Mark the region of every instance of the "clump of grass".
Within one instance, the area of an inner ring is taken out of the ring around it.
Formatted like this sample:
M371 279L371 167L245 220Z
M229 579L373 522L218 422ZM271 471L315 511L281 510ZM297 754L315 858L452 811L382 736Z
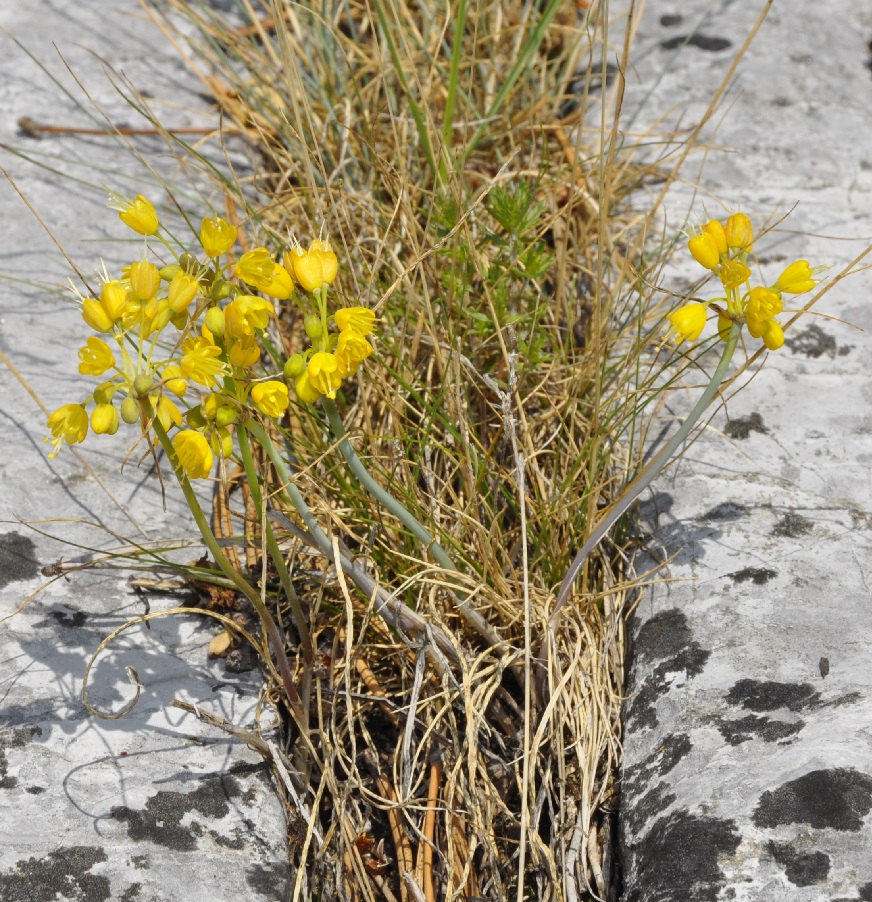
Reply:
M608 893L623 684L623 622L631 579L624 563L625 530L589 559L537 685L534 648L544 635L554 592L575 551L635 464L641 413L653 394L660 367L645 355L656 257L645 264L651 218L630 212L626 196L652 172L601 123L614 120L621 93L604 100L593 87L606 87L607 10L500 2L430 6L377 0L324 4L317 10L276 2L261 16L243 1L232 21L200 4L171 4L196 26L186 53L233 125L246 131L258 156L254 174L222 187L225 216L235 216L250 240L286 248L289 234L305 240L327 233L342 260L339 288L348 303L372 307L381 317L376 357L337 399L344 430L364 465L447 549L460 570L449 574L349 471L322 408L299 404L289 420L297 469L293 479L322 526L384 586L449 642L414 641L375 615L371 599L358 595L296 540L291 557L321 661L314 675L306 817L290 798L297 898L591 898ZM301 318L291 304L279 317L280 340L289 354L305 344ZM493 629L499 643L485 642L458 605L458 585L468 605ZM261 484L277 505L282 480L261 461ZM276 521L293 526L297 517L285 507Z

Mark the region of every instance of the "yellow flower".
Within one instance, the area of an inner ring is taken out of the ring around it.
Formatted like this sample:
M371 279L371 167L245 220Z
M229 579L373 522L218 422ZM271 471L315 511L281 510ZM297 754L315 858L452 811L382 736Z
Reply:
M269 417L278 418L282 416L289 406L289 398L287 386L282 382L272 380L255 384L252 389L251 394L252 399L259 410Z
M148 261L135 261L130 265L129 274L130 293L133 299L146 302L155 296L160 286L160 272L154 264Z
M88 338L86 346L79 350L78 355L81 362L78 369L81 374L99 376L115 365L114 355L108 345L100 339L92 336Z
M260 290L265 290L271 283L276 266L276 262L265 248L257 248L241 256L236 265L235 271L238 278L250 285L254 286Z
M751 272L748 266L736 260L729 260L724 262L719 272L719 276L726 291L737 288L750 278Z
M180 364L181 370L184 377L208 388L216 384L226 368L219 358L222 350L213 343L208 337L191 337L184 341L181 348L183 355Z
M208 477L212 467L214 456L208 441L201 433L191 430L183 430L173 438L172 443L179 463L189 478L204 478Z
M753 243L753 230L749 217L741 212L732 215L726 220L725 235L728 248L742 252L749 252Z
M293 293L294 289L292 280L290 275L283 265L276 264L269 284L260 289L266 294L279 300L284 300L290 297Z
M112 331L114 325L113 321L106 312L102 304L94 298L87 298L83 300L82 317L87 324L96 331L103 333L108 333Z
M49 416L46 422L53 435L52 445L54 449L49 456L54 457L59 449L60 445L65 442L70 444L81 443L87 435L88 429L88 416L84 407L80 404L68 404L61 407Z
M224 322L225 334L234 338L243 339L252 337L256 330L262 330L267 327L270 315L275 311L271 301L252 295L239 295L224 308Z
M167 389L180 398L184 397L187 389L187 380L183 377L181 367L174 364L164 367L161 377Z
M334 315L334 320L341 331L352 330L362 337L368 335L373 331L375 316L373 311L363 307L351 307L337 310Z
M119 415L117 409L110 403L97 404L91 415L90 421L91 427L95 434L107 434L114 435L117 431L119 427Z
M784 342L784 334L780 325L774 320L768 320L764 325L761 336L766 347L772 351L777 350L783 346Z
M177 426L181 426L183 421L181 412L175 403L165 396L161 395L155 399L155 395L151 398L156 417L165 431L169 431L173 424Z
M219 217L215 219L207 218L202 219L200 237L201 243L207 256L211 258L217 258L231 249L236 241L238 231L236 227Z
M152 298L141 306L140 328L139 333L141 338L146 338L154 332L160 332L170 320L172 314L166 298Z
M321 394L317 389L313 387L309 378L308 370L305 370L295 378L295 391L299 399L304 402L313 403L317 401Z
M751 289L748 296L746 315L762 320L769 320L783 311L782 303L778 294L770 289L758 286Z
M113 322L117 322L123 316L128 299L128 292L126 287L118 280L106 282L102 287L100 297L100 301L106 313Z
M723 224L717 220L709 220L703 228L703 231L711 236L715 242L719 255L726 255L728 248L726 234Z
M307 370L310 384L314 389L330 398L335 398L336 390L341 386L342 376L339 370L339 363L333 353L319 352L313 355L309 361Z
M169 307L174 314L185 312L200 290L200 284L196 277L182 270L175 274L169 284L167 299Z
M253 337L231 341L228 351L228 357L230 362L234 367L243 368L253 366L260 359L260 350Z
M676 339L679 344L685 340L694 341L701 335L706 322L707 310L704 304L693 302L683 306L669 315L670 328L666 336Z
M310 291L321 288L325 284L330 284L335 280L338 270L338 259L328 242L315 239L307 252L298 246L289 252L285 258L285 265L293 269L294 275L297 280L305 290Z
M148 236L155 234L159 225L158 217L152 204L143 195L137 195L135 199L124 209L119 212L120 219L134 231L141 235Z
M354 329L347 329L340 332L334 354L338 362L339 372L342 377L352 375L356 372L361 361L370 356L373 350L368 341Z
M708 231L704 231L690 238L688 242L688 249L696 261L706 268L712 270L716 269L720 262L720 257L717 244L715 239Z
M806 260L797 260L785 269L773 289L791 294L801 294L813 289L818 282L812 278L814 272Z

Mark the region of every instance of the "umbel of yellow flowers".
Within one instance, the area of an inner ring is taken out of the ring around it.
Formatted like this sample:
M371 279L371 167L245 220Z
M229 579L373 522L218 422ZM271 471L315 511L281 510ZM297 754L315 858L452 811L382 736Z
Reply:
M314 240L307 251L296 245L279 264L266 248L256 248L233 260L225 258L236 245L237 228L219 217L202 219L197 252L173 247L161 232L158 216L149 200L141 195L130 201L113 195L112 204L125 224L140 236L155 236L177 261L161 268L146 258L131 262L117 279L107 279L96 297L80 297L82 318L95 332L79 350L79 372L100 381L83 403L66 403L48 416L53 458L63 443L81 443L89 434L115 434L123 423L136 426L148 437L158 426L170 436L177 461L189 478L208 478L216 457L226 458L234 453L232 431L235 425L257 417L282 418L290 405L289 384L293 384L298 400L312 404L323 395L333 398L345 377L353 375L373 350L367 338L374 329L375 313L361 306L328 311L328 289L338 275L338 259L327 241ZM300 306L312 346L292 356L279 373L261 356L261 340L275 314L274 301L290 300ZM294 280L305 294L296 294Z
M742 213L734 213L723 222L711 220L689 238L688 250L699 264L718 276L725 292L724 296L703 302L689 302L670 314L668 336L677 342L694 341L700 337L708 317L708 308L713 305L718 312L718 328L720 337L726 341L733 323L745 326L752 338L761 339L768 350L776 350L784 344L784 332L775 317L783 311L782 295L787 294L798 295L813 289L818 281L812 277L820 270L812 269L807 260L798 260L790 264L773 285L750 287L751 271L747 263L754 239L752 224L748 216Z

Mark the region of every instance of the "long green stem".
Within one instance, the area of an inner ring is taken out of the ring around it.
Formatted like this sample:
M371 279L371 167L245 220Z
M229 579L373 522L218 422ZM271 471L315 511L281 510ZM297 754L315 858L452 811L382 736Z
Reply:
M205 543L216 563L235 587L247 597L258 613L276 658L279 673L286 693L302 730L305 724L303 705L292 677L281 635L271 615L257 591L232 565L217 541L187 476L179 461L174 448L166 432L152 410L146 398L142 403L152 420L152 427L173 468L174 473Z
M674 453L687 437L715 396L726 374L728 366L737 346L742 327L734 322L721 357L709 384L680 428L625 489L619 500L613 505L574 558L558 590L555 606L550 618L552 629L561 610L569 598L572 586L588 556L618 519L668 464Z
M281 584L289 604L296 629L299 635L304 662L310 668L313 661L313 650L311 636L305 616L301 606L272 526L268 518L263 517L264 504L257 473L252 455L246 425L241 425L237 430L237 436L241 457L254 504L260 514L269 553L277 570Z
M323 397L322 402L335 436L339 442L338 447L349 467L367 491L400 520L419 540L445 570L459 574L459 569L435 538L398 500L381 486L367 471L348 439L340 416L332 400ZM492 626L471 607L468 593L460 587L457 580L452 579L454 586L453 592L458 602L458 609L470 625L493 646L501 646L502 640Z

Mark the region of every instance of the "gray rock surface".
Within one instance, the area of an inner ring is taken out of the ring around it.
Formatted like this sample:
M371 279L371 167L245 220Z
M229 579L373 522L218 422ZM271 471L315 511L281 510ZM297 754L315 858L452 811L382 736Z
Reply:
M120 720L100 720L87 713L80 696L84 668L103 637L132 617L172 606L176 601L135 594L120 568L48 578L39 571L61 557L74 561L88 556L88 548L114 548L125 542L195 536L179 494L169 487L164 510L159 482L150 467L131 461L119 475L119 463L131 442L131 433L97 437L79 446L92 474L65 448L55 462L47 459L45 415L10 371L0 364L0 419L4 439L0 470L0 618L0 756L0 899L4 902L210 900L235 898L273 902L287 897L288 877L284 812L262 759L243 744L169 705L177 697L241 726L252 727L261 684L259 671L233 675L207 657L206 646L217 629L206 619L192 615L156 619L127 631L103 654L92 671L91 700L102 709L119 711L134 695L124 668L135 666L144 689L133 714ZM145 125L110 85L90 47L153 97L162 120L177 127L215 123L183 63L132 0L36 0L0 5L0 139L0 161L87 276L95 273L101 256L112 267L139 255L142 247L105 207L106 188L163 199L147 169L111 137L53 136L38 140L21 135L15 124L21 115L55 125L91 126L87 99L66 70L52 41L107 114L118 124ZM69 302L67 263L10 186L0 179L0 347L49 410L76 399L85 391L76 354L88 331ZM144 138L134 144L166 178L176 165L158 139ZM11 38L19 40L71 92L67 96ZM24 611L8 617L41 586ZM105 493L97 478L112 488L118 505ZM181 554L184 561L200 555L195 547ZM178 191L193 190L178 179Z
M836 286L817 309L866 330L862 333L830 318L805 317L787 335L787 343L714 418L708 430L656 484L641 508L656 554L670 558L669 581L646 590L632 623L633 653L626 719L622 833L626 902L681 902L730 899L802 902L872 900L872 596L872 478L872 371L870 276L864 272ZM761 274L770 282L795 257L831 265L830 278L872 241L872 76L868 43L872 33L872 11L867 4L777 0L739 72L732 100L700 177L698 198L686 184L673 192L668 208L673 225L740 208L758 224L799 204L788 221L757 244ZM689 126L698 119L761 8L761 4L693 2L649 5L643 20L628 92L629 109L654 87L637 119L638 126L672 110ZM670 288L700 276L689 257L675 261ZM672 397L670 414L685 414L696 393L690 391Z

